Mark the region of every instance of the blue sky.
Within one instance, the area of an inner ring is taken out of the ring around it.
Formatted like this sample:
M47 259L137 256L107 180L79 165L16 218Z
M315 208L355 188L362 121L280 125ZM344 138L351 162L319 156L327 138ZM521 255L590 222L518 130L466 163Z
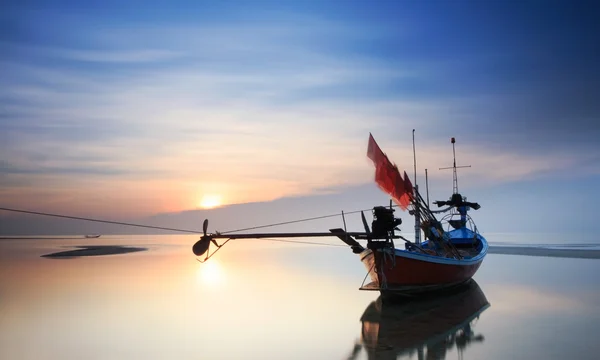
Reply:
M461 183L488 198L519 197L527 188L546 200L562 190L571 192L567 199L599 199L600 151L600 51L598 44L597 5L587 2L439 1L350 1L143 2L3 1L0 22L0 203L5 206L117 218L131 218L195 208L206 195L220 196L225 205L339 191L351 198L364 184L372 184L372 169L365 156L369 131L400 168L412 170L411 131L417 129L419 174L428 166L433 184L451 180L451 174L432 170L451 164L449 137L457 137L459 161L474 166L462 173ZM491 214L503 214L507 210L489 205Z

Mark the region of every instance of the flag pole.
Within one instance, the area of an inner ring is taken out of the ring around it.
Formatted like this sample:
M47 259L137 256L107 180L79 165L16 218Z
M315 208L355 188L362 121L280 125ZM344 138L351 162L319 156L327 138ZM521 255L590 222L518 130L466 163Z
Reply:
M415 129L413 129L412 132L413 148L414 166L414 183L416 187L417 185L417 180L416 163L416 159L415 140Z
M417 174L416 169L416 159L415 136L415 128L412 132L413 144L413 149L414 171L414 185L413 204L414 210L413 208L415 219L415 244L421 244L420 215L420 210L418 204L416 200L418 195Z
M428 182L428 171L429 170L425 169L425 175L426 187L427 203L427 207L431 206L430 205L429 197Z

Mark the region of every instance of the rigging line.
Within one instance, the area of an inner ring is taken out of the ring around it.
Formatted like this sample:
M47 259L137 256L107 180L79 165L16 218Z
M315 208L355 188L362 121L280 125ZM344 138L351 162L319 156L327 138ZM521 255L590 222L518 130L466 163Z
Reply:
M280 239L272 238L260 238L252 240L262 240L271 241L282 242L293 243L302 244L319 245L324 246L343 247L347 247L347 245L333 244L326 243L312 242L307 241L291 240ZM232 239L235 240L237 239Z
M70 219L86 221L102 223L135 227L161 230L197 234L203 234L203 231L163 227L130 223L98 219L65 215L17 209L0 207L0 210L11 212L30 214L37 215L54 217ZM241 229L231 230L223 232L218 232L221 234L225 234L243 231L247 230L251 230L282 225L302 222L339 216L342 214L332 214L323 216L302 219L270 224L251 227ZM365 209L363 210L358 210L345 213L346 214L351 214L358 213L362 211L367 211L372 209Z
M62 218L95 222L111 224L144 228L171 231L189 233L197 234L201 234L204 232L197 230L191 230L171 228L155 226L137 224L122 222L106 220L71 216L58 214L39 212L8 208L0 207L0 211L1 210L12 212L55 217Z
M315 217L301 219L270 224L251 227L221 232L218 233L225 234L243 231L249 230L253 230L263 228L276 226L297 223L307 221L316 220L334 217L341 216L341 212L336 214L333 214ZM364 210L359 210L348 212L344 212L344 214L351 214L358 213L362 211L367 211L372 209L362 209Z
M364 283L369 275L369 274L373 269L375 265L375 263L374 261L370 268L367 272L361 284L361 287L365 286L364 285Z

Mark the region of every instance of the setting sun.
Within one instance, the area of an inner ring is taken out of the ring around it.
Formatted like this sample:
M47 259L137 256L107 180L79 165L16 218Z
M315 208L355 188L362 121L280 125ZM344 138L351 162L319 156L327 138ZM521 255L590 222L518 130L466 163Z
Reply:
M221 205L221 197L217 195L204 195L201 200L199 204L200 207L205 208L213 208L218 206Z

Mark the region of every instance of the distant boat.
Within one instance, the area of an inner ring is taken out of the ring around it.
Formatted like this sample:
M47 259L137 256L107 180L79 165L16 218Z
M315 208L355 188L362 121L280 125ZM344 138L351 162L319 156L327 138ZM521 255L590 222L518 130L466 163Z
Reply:
M398 303L387 303L380 298L370 304L365 310L360 320L362 324L361 339L360 343L356 346L350 359L356 358L362 346L367 353L368 359L395 359L400 356L411 356L416 353L418 359L445 359L447 353L454 349L463 354L469 345L484 341L484 335L476 334L473 329L476 321L490 305L483 292L476 282L472 281L443 295Z
M102 235L85 235L85 238L98 238Z
M448 201L434 201L440 210L430 210L429 201L422 198L417 185L413 186L405 170L403 177L397 168L380 149L371 134L368 145L367 155L376 166L375 181L381 190L390 195L397 205L415 218L415 239L411 241L396 233L403 220L394 217L394 210L391 199L389 206L374 206L373 211L373 220L370 228L363 212L360 213L365 232L347 232L345 218L343 213L344 228L331 229L327 232L317 233L264 233L242 234L207 234L208 220L204 221L203 229L204 235L193 246L192 250L197 257L208 252L211 243L217 246L217 250L206 256L205 261L230 239L316 237L336 236L349 246L366 266L371 282L359 288L360 290L379 291L383 297L411 296L444 289L465 283L472 278L482 263L488 251L487 241L478 231L473 220L468 214L470 209L479 210L480 204L469 202L458 192L455 147L455 138L451 139L454 158L453 166L445 169L453 169L453 193ZM400 249L394 244L396 239L405 242L404 249ZM215 239L229 239L220 246ZM441 220L436 219L436 214L447 213ZM366 246L361 245L357 240L366 240ZM425 239L421 241L422 231Z

